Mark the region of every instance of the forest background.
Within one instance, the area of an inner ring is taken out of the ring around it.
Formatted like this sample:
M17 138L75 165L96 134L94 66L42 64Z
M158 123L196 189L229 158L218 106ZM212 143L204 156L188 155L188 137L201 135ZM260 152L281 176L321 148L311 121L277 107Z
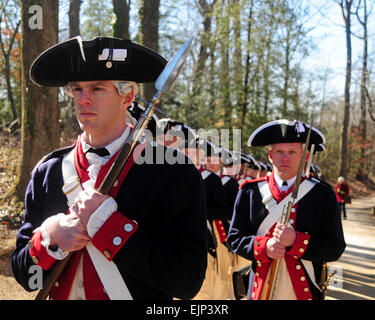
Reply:
M1 168L0 175L7 181L1 188L2 200L11 198L12 204L23 200L24 192L34 166L42 156L61 146L71 143L80 132L75 119L72 102L61 89L38 87L31 82L29 76L30 65L39 54L52 45L78 35L87 41L99 35L132 39L159 52L169 60L188 38L194 36L193 49L172 93L163 97L161 107L172 118L181 121L195 129L240 129L242 151L251 154L259 161L268 162L265 148L247 148L246 143L251 133L265 122L283 118L291 120L297 119L310 123L324 133L327 139L326 150L315 155L314 162L320 166L326 179L336 181L338 175L349 176L373 185L375 178L375 84L373 79L374 59L374 2L369 0L187 0L114 0L110 1L88 0L0 0L0 128L2 144L1 156L6 158L8 165ZM151 84L142 88L142 97L149 98L155 90Z

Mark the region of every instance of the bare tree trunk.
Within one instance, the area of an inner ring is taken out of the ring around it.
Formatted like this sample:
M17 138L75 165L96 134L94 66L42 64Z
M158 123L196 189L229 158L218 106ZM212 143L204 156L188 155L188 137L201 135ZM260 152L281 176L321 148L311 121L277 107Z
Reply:
M241 28L241 9L242 7L239 0L233 0L233 17L234 41L235 41L234 46L235 47L233 61L234 65L234 69L233 84L234 88L235 104L237 108L242 105L243 105L245 100L243 84L243 74L242 51ZM239 117L235 123L238 124Z
M363 20L360 19L358 12L359 5L356 12L358 20L363 28L363 45L362 72L361 80L360 99L360 104L361 114L360 123L361 145L360 152L361 156L359 166L357 173L357 177L361 179L365 178L366 174L365 173L366 147L367 130L366 123L366 93L368 74L367 66L368 62L368 44L367 21L368 17L367 12L367 5L366 0L364 0L364 13Z
M70 0L70 5L68 14L69 16L69 37L72 38L80 35L80 11L82 0ZM65 132L69 132L72 137L78 136L81 131L79 124L76 117L74 107L74 103L73 99L69 97L67 115L66 120L64 124L64 128Z
M351 80L352 58L351 31L351 7L354 0L341 0L339 4L341 8L343 17L345 23L346 41L347 56L346 63L345 93L344 117L342 130L341 137L341 154L339 171L339 175L344 176L347 174L348 167L347 160L347 145L349 125L350 115L350 92Z
M212 12L215 2L209 3L205 0L198 0L199 7L199 11L203 19L203 30L201 36L199 53L197 62L194 67L193 80L192 99L192 103L187 114L187 122L191 127L195 128L199 128L199 100L203 84L203 76L207 67L205 65L208 58L208 48L210 43L211 33Z
M253 12L254 2L255 1L251 0L250 5L248 18L247 31L247 38L245 67L244 82L244 88L243 86L244 94L244 99L241 105L240 127L243 131L244 127L245 129L247 111L248 101L248 97L250 89L249 79L250 77L250 67L251 61L250 63L251 58L250 53L250 43L251 39Z
M283 88L282 93L283 91L282 100L283 98L281 113L283 118L287 118L288 116L288 90L289 86L290 68L290 51L289 32L289 28L287 31L287 36L285 50L285 57L284 64L285 62L284 69L284 79Z
M80 9L82 1L83 0L70 0L70 4L69 11L68 16L69 14L69 38L72 38L77 36L80 35Z
M10 57L12 48L15 41L16 35L18 34L20 25L21 25L21 21L19 21L16 26L14 30L12 30L12 36L9 43L5 44L2 37L1 26L0 29L0 44L1 52L5 60L4 73L7 88L7 95L11 110L12 114L12 121L18 119L18 115L14 98L13 93L11 82L11 72ZM5 14L6 4L3 9L0 13L0 26L3 21L3 14Z
M219 42L221 60L220 73L219 71L220 80L219 78L220 88L219 104L224 113L224 125L230 127L231 127L231 113L232 109L230 93L231 93L230 83L229 60L229 49L228 45L229 41L229 32L230 8L230 4L225 1L227 0L222 0L222 12L223 16L222 29Z
M21 0L22 34L22 101L22 119L21 123L22 129L22 145L20 165L17 174L17 179L15 187L15 194L19 199L23 199L26 187L30 178L30 174L33 168L38 161L44 155L59 147L59 139L60 135L59 124L58 88L40 87L32 83L29 74L30 67L35 58L43 51L49 47L57 43L58 27L58 1L36 0ZM43 25L42 29L31 29L29 25L29 7L33 5L38 5L43 11Z
M130 39L129 28L129 21L130 19L129 14L130 10L131 0L113 0L113 10L116 17L116 21L113 26L113 33L114 37L116 37L124 39Z
M155 51L159 51L158 39L159 41L159 12L160 0L140 0L139 12L141 24L141 43L145 46ZM154 84L145 84L143 87L143 95L147 100L151 99L155 92Z

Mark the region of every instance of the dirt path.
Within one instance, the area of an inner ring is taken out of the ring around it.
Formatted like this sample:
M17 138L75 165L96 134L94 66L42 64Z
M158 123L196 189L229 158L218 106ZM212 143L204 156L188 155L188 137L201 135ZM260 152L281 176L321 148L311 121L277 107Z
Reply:
M353 199L353 203L347 206L347 220L343 220L343 225L347 246L345 251L341 258L337 261L329 264L331 268L337 270L338 275L331 280L332 284L329 288L327 294L327 300L375 300L375 215L372 214L372 208L375 207L375 198L362 198L358 199ZM12 275L9 263L9 258L16 234L16 231L10 232L2 228L0 231L1 235L0 239L0 300L27 300L34 299L36 293L27 293L22 287L17 284ZM8 248L1 251L2 247Z
M360 199L354 199L351 205L347 205L347 219L343 221L344 234L347 246L342 256L338 261L330 263L330 267L337 267L338 276L333 277L327 295L327 300L375 300L375 216L372 211L375 206L375 198L362 198Z

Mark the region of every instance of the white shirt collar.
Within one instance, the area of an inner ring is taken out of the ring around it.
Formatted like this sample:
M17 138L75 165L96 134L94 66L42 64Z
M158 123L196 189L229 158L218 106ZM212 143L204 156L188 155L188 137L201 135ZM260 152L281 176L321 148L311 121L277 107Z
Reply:
M121 136L104 147L109 151L110 155L104 158L108 159L111 158L120 148L123 145L127 138L130 132L130 128L131 127L127 126ZM85 138L84 135L81 135L81 139L82 149L85 154L92 146L91 146L87 143Z
M274 176L276 184L279 190L281 190L282 183L286 180L281 179L276 173L275 174L274 172ZM288 189L294 184L296 180L296 176L294 176L294 177L288 180L287 181L288 185Z

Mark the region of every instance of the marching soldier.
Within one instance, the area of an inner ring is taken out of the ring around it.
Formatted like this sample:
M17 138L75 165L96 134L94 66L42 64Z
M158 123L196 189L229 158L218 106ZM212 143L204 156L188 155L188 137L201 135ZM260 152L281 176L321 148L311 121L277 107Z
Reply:
M225 265L227 260L220 255L222 252L220 238L215 231L214 221L226 218L228 213L227 208L226 196L219 176L206 168L201 170L201 173L204 185L207 209L208 248L208 262L206 276L201 289L195 299L208 300L214 300L220 298L217 294L215 288L220 272L223 268L220 268L222 261ZM191 137L186 141L185 150L185 154L189 155L193 161L195 161L198 167L202 162L212 169L215 162L214 158L218 155L216 148L206 140L198 137L191 133L192 129L186 126L182 127L185 137Z
M227 244L227 236L229 229L229 227L232 217L234 205L238 191L239 185L235 178L237 169L237 164L241 160L235 154L224 148L221 153L222 170L221 179L225 193L226 193L228 215L226 219L219 220L216 224L218 230L222 229L221 238L225 255L228 256L228 268L225 273L222 274L221 293L221 299L235 299L233 287L232 276L233 271L238 265L238 256L232 253Z
M241 164L240 171L238 175L237 180L240 186L245 180L255 178L253 169L257 168L257 164L255 159L250 155L245 154L241 152Z
M234 252L252 261L248 294L247 298L253 300L265 299L273 283L273 294L269 299L302 300L323 298L319 282L323 262L337 260L344 251L345 245L342 227L334 192L328 185L317 180L302 178L297 197L293 204L288 225L279 223L284 205L289 201L303 154L302 144L306 141L308 126L300 121L290 121L282 119L267 123L256 130L250 137L248 141L248 146L270 146L268 155L273 167L272 175L245 183L241 186L236 201L233 217L228 236L228 244ZM323 143L325 139L322 133L312 127L311 138L311 143ZM279 259L278 273L271 274L273 264ZM273 278L275 282L269 280Z
M25 196L25 220L18 233L16 247L11 258L12 267L15 278L26 290L30 291L30 267L37 265L42 269L44 279L57 261L72 253L72 257L56 282L51 293L51 299L85 299L89 300L124 299L141 299L170 300L174 297L190 300L199 290L204 278L207 260L206 208L204 201L204 189L199 171L180 153L186 160L184 164L170 165L164 163L138 164L135 151L107 196L96 191L104 178L132 129L126 122L126 113L138 89L138 83L155 81L168 61L156 52L128 40L106 37L98 37L90 41L83 41L78 37L56 45L42 53L34 62L31 68L31 79L38 85L50 87L65 86L66 92L73 97L77 119L83 132L73 146L55 151L43 158L33 171ZM145 143L137 145L137 154L142 154L155 145ZM164 153L166 148L159 146Z
M167 146L173 148L178 149L180 147L182 142L184 141L183 136L181 136L182 131L183 123L169 118L165 118L160 120L159 120L161 135L158 135L157 140L159 144Z

